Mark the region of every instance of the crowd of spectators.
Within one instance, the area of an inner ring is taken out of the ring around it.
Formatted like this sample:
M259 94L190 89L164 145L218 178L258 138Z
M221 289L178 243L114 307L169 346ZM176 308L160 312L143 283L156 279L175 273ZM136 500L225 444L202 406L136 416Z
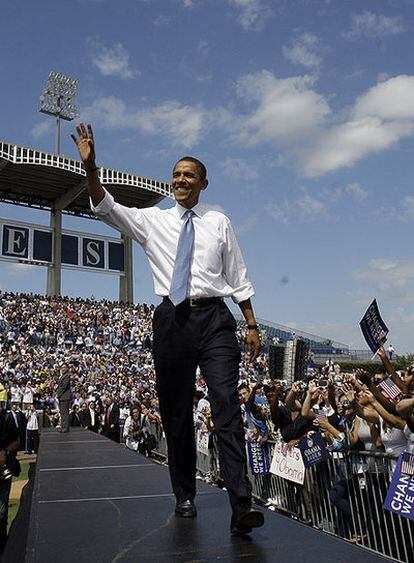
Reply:
M64 297L52 298L29 294L0 293L0 408L9 410L21 432L21 450L37 451L38 431L45 427L60 426L56 392L57 380L63 364L69 366L72 384L71 425L84 427L124 443L131 449L142 451L142 443L149 433L151 420L161 426L155 384L155 374L151 350L153 305L125 305L110 301ZM247 360L245 331L241 325L237 331L243 355L240 370L239 392L246 439L264 444L282 439L291 449L304 437L321 431L330 452L384 452L396 456L403 451L414 452L414 421L413 366L404 372L397 372L383 348L378 352L384 367L373 377L359 368L350 373L343 373L340 366L329 361L320 369L310 369L304 378L291 383L269 379L267 355L263 352L252 364ZM194 405L194 419L199 435L205 434L210 448L215 444L214 428L206 384L198 371ZM345 481L354 478L357 468L341 476L330 490L330 500L343 515L346 527L351 528L349 501ZM388 462L390 471L395 467L395 459ZM386 378L387 385L379 385Z

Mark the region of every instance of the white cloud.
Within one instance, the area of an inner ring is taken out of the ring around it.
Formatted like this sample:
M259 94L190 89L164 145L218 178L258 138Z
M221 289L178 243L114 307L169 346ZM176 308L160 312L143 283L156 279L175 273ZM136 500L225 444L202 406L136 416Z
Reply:
M326 97L315 89L315 78L308 75L279 79L271 71L263 70L259 72L241 76L235 85L238 106L233 102L231 109L220 107L207 108L201 105L187 105L175 100L167 100L154 106L138 108L127 107L123 100L113 96L98 98L84 113L85 119L94 121L108 128L120 128L136 130L153 134L186 148L194 147L206 133L213 131L227 137L228 141L248 147L269 143L275 150L275 163L298 167L306 177L315 177L354 165L364 157L396 147L399 141L414 134L414 76L400 75L377 84L359 96L353 105L346 111L339 109L336 116L331 110ZM344 191L358 202L366 198L366 194L359 184L349 184ZM241 174L240 162L235 162L233 168ZM209 75L199 79L209 80Z
M183 105L176 101L167 101L161 104L151 107L134 109L128 108L124 102L118 98L111 96L98 99L84 112L86 120L95 122L101 126L111 129L131 129L150 134L158 135L162 138L166 138L170 142L187 149L197 144L201 137L204 121L204 113L203 107Z
M287 45L282 48L283 56L295 64L299 64L309 69L316 69L320 66L322 61L320 43L318 37L310 33L301 33Z
M266 212L271 216L274 220L283 224L289 224L289 207L284 204L280 204L273 202L268 202L264 207Z
M352 15L350 29L343 34L345 38L352 39L361 37L372 38L396 35L405 31L405 27L403 19L401 16L386 16L382 14L376 14L367 10L357 14Z
M235 7L238 14L235 20L246 30L253 30L257 31L263 29L268 19L272 14L272 12L265 0L227 0L230 5Z
M201 54L201 55L205 55L208 53L210 46L209 42L205 40L202 39L198 41L197 48L197 52Z
M414 76L404 75L399 75L382 82L371 88L364 94L358 98L353 110L353 116L357 119L368 117L377 117L386 120L414 120Z
M313 197L306 193L304 193L296 202L296 206L303 217L315 218L322 215L326 214L327 209L325 204L322 201L315 197Z
M377 76L377 82L382 82L389 79L392 76L389 73L385 72L379 72Z
M412 122L385 122L375 117L353 120L332 128L321 135L316 141L314 147L308 148L302 152L303 170L306 176L315 177L342 167L350 167L365 156L391 148L402 138L413 134L414 127Z
M353 183L351 183L345 186L345 190L344 188L345 193L351 197L358 202L361 202L366 199L368 195L368 191L364 188L357 182Z
M36 124L31 130L30 133L36 139L41 137L47 134L51 134L53 130L54 126L52 119L46 119L45 117L45 120Z
M196 75L195 78L196 81L200 83L207 82L213 79L213 73L211 72L207 72L205 73Z
M138 70L131 68L129 53L121 43L117 43L109 47L102 44L99 38L89 39L92 52L91 56L93 64L97 67L104 76L116 76L125 79L134 78L140 74Z
M404 197L401 203L402 207L402 211L405 218L412 219L414 219L414 196L407 196L405 197Z
M312 147L308 147L300 154L305 175L312 177L346 166L351 166L365 156L391 148L400 140L414 133L414 76L401 75L382 82L371 88L357 99L354 106L351 110L349 120L341 124L325 130Z
M153 25L156 27L163 28L168 27L170 24L171 19L170 17L165 15L166 14L160 14L155 17L153 21Z
M168 101L161 104L137 113L135 119L136 125L145 132L163 134L167 135L172 141L186 148L190 148L198 143L202 132L204 110L200 107L194 106L182 105L175 101Z
M258 106L251 115L244 119L239 118L240 130L237 136L238 140L248 145L253 145L260 142L271 141L285 143L294 139L301 139L315 133L316 129L322 124L324 119L329 114L330 109L325 99L311 88L315 80L309 76L292 77L284 79L278 79L271 72L264 70L257 73L246 75L240 78L236 86L237 93L247 101L257 102Z
M243 222L236 224L235 229L237 235L239 236L243 236L247 234L253 230L256 226L258 223L259 219L257 215L258 214L252 214L248 216L247 216Z
M227 157L224 161L220 163L220 167L221 167L225 175L237 180L250 181L256 180L259 176L257 170L247 161L243 159L237 158L231 158Z
M370 281L382 291L392 290L396 288L401 288L414 281L414 260L403 260L384 258L379 258L370 260L367 268L356 270L352 275L357 279Z
M305 192L304 192L297 198L290 201L286 200L281 202L269 202L264 206L265 210L274 220L283 224L287 224L292 220L302 219L306 221L319 218L327 214L327 206L322 200Z

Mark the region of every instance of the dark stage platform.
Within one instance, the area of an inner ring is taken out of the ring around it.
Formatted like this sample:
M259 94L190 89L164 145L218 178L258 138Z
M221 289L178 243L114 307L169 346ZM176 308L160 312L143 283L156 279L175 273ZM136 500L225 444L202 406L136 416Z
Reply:
M384 559L335 538L302 525L284 516L265 510L265 526L252 533L250 539L233 537L229 533L230 509L226 493L199 481L196 502L199 516L195 519L179 519L174 514L175 501L171 491L167 469L102 437L84 430L75 430L66 435L49 430L43 433L37 464L25 561L29 563L138 562L185 562L236 561L273 562L277 561L302 562L380 562Z

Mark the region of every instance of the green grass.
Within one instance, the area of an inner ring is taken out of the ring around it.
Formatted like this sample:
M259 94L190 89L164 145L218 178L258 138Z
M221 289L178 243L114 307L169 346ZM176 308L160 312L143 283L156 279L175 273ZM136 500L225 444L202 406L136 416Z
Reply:
M28 480L29 463L25 462L20 462L21 468L21 472L19 476L13 478L13 481Z

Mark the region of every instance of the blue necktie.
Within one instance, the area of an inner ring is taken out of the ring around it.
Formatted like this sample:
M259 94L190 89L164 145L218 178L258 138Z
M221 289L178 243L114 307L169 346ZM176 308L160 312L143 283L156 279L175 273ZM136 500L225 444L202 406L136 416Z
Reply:
M194 213L191 209L185 212L185 219L180 232L170 291L169 296L172 303L176 306L183 302L187 298L187 294L191 260L194 243L194 228L192 220Z

